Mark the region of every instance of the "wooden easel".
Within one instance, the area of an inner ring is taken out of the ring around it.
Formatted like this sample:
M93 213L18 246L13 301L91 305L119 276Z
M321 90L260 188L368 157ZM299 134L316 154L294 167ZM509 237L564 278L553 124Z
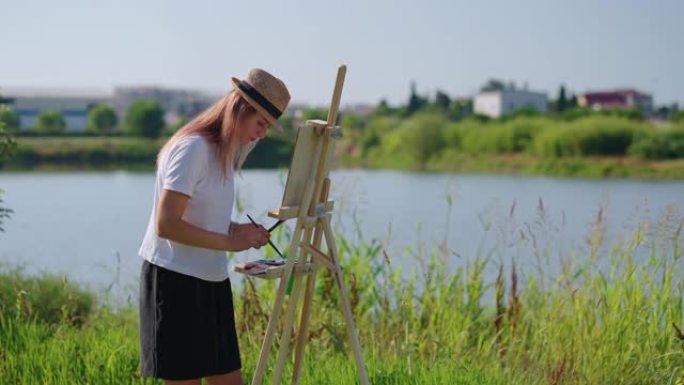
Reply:
M335 125L347 66L338 67L336 82L327 120L309 120L298 130L297 139L282 205L279 209L269 211L269 216L280 220L297 219L291 243L288 250L286 263L282 266L276 299L270 316L259 359L251 385L261 385L263 379L290 278L294 273L294 280L284 316L284 325L272 381L274 385L281 384L283 368L290 352L290 340L304 280L306 277L306 283L300 319L296 335L294 364L291 384L298 384L307 340L316 273L322 266L329 269L340 291L341 305L345 318L347 331L358 369L360 384L365 385L369 383L360 345L338 257L337 249L331 223L334 202L327 200L330 189L329 171L334 147L333 140L341 136L341 129ZM328 252L320 251L323 238ZM294 268L296 258L298 269Z

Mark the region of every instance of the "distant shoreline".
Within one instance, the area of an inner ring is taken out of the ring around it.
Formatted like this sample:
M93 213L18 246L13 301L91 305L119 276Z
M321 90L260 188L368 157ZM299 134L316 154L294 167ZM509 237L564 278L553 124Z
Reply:
M497 154L475 155L453 152L431 161L420 168L402 166L393 160L365 160L343 155L338 156L338 167L345 168L381 169L428 172L448 172L511 175L527 175L592 179L610 178L616 179L671 180L684 180L684 159L664 160L642 160L624 156L616 157L573 157L549 159L526 154ZM166 139L153 140L129 137L47 137L43 138L17 137L18 147L17 154L1 168L0 172L53 171L110 171L121 170L145 172L154 171L155 156ZM269 144L267 139L256 148L245 165L245 169L269 169L288 168L291 154L284 151L276 153L270 148L276 145L282 147L282 143Z

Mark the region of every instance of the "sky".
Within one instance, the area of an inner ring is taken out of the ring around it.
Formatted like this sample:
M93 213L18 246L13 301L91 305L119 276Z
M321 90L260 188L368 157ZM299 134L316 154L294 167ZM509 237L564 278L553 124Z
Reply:
M188 88L214 93L229 91L231 75L242 79L252 67L263 68L286 82L294 102L318 105L329 104L337 68L341 63L348 66L342 104L377 103L384 98L391 104L406 103L413 81L419 93L432 96L439 89L454 97L472 96L490 77L511 81L556 97L561 83L572 92L631 87L652 94L656 104L684 103L684 0L573 0L425 1L417 0L283 1L129 0L105 1L89 0L0 0L0 94L3 87L77 88L107 90L116 86L147 85Z

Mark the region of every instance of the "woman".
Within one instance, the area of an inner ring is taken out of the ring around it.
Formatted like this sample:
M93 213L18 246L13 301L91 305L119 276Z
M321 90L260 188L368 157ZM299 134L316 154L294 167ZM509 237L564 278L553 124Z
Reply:
M258 140L264 137L269 125L278 125L277 120L289 103L290 95L283 82L263 70L253 69L244 80L233 79L234 89L178 131L164 146L158 154L154 203L149 223L139 253L143 260L140 281L140 317L141 375L164 379L166 384L200 384L203 377L210 384L242 384L240 355L235 328L231 288L225 251L241 251L262 246L267 243L269 234L263 227L250 224L235 224L230 221L234 199L234 175Z

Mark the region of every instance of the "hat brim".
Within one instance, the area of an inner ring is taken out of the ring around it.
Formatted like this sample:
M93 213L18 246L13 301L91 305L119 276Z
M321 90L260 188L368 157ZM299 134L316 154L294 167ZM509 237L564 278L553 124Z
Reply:
M238 87L240 80L234 77L231 77L231 80L234 86L234 89L254 108L273 126L279 130L279 132L283 132L283 128L279 121L276 119L269 113L258 103Z

